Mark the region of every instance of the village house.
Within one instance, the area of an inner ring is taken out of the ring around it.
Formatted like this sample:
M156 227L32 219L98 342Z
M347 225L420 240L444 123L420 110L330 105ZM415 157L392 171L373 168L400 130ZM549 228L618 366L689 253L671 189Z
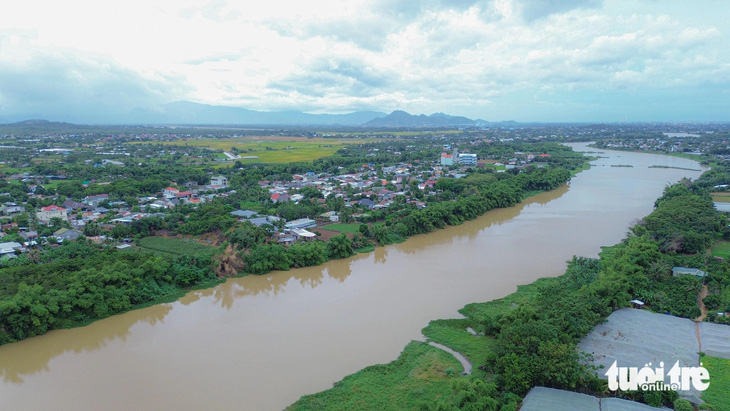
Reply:
M100 194L96 195L88 196L83 199L83 203L91 207L97 207L101 203L108 200L109 196L108 194Z
M293 220L289 222L285 223L285 228L290 230L297 229L304 229L317 226L316 221L308 218L300 218L302 219Z
M211 181L210 185L214 188L227 188L228 186L228 181L226 177L219 175L220 176L211 177Z
M55 205L50 205L52 206L42 207L40 211L36 213L37 218L40 222L44 224L48 224L53 218L59 218L63 220L67 220L67 211L65 208Z

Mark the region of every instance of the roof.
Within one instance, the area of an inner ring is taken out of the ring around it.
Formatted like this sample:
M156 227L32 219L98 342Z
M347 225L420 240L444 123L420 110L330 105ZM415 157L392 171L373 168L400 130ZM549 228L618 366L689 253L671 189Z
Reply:
M316 221L308 218L300 218L302 219L298 219L290 221L285 224L285 227L290 228L297 228L307 226L316 225Z
M542 411L583 410L587 411L610 410L639 411L662 410L666 410L666 408L658 408L633 401L617 398L598 398L585 394L537 386L531 389L527 396L524 398L521 410L526 411L538 410Z
M176 191L174 192L180 191L176 188L170 187L168 187L163 190L164 191Z
M229 213L232 215L238 217L246 218L250 218L253 216L258 214L257 212L250 210L237 210Z
M62 207L55 205L49 205L51 206L43 207L40 209L43 211L53 212L56 211L65 211L66 209Z
M697 268L679 267L673 267L672 270L674 276L681 275L693 275L701 278L705 276L706 274L707 273Z
M21 244L17 242L3 242L5 243L0 243L0 253L4 254L9 253L14 253L14 249L18 248L22 248Z
M260 227L261 226L265 224L268 224L273 225L273 222L275 222L279 220L279 218L274 216L264 216L266 217L261 217L249 219L248 221L255 225Z
M304 229L293 228L292 231L294 233L301 237L309 238L313 238L316 237L316 234L311 232Z

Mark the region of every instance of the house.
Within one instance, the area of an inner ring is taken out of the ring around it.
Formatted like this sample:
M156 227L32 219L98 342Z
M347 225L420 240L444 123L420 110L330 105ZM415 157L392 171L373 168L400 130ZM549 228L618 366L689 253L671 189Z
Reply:
M284 193L285 194L273 193L270 198L274 202L284 202L289 201L290 197L288 194Z
M258 213L254 211L250 210L237 210L229 213L235 217L249 219L253 217L254 216L258 215Z
M371 209L374 205L375 203L371 200L369 198L365 198L360 200L359 199L358 204L361 206Z
M163 195L167 197L173 197L180 192L179 191L177 188L169 187L168 187L163 190Z
M24 206L19 206L14 203L11 203L0 208L0 212L5 215L9 215L7 216L13 215L24 212L25 210Z
M99 204L108 200L109 196L108 194L100 194L96 195L88 196L83 199L83 203L91 207L97 207Z
M37 240L39 235L36 231L25 231L27 232L22 232L18 233L20 237L27 241Z
M66 199L62 204L62 206L68 210L74 211L85 207L85 204L77 202L71 199Z
M64 228L54 232L54 237L56 237L59 242L71 240L74 240L80 237L83 237L83 233L79 231Z
M330 211L319 215L320 218L328 220L331 222L338 222L339 220L339 216L336 211Z
M50 205L52 206L42 207L40 211L36 213L37 219L41 222L45 224L49 223L52 218L59 218L63 220L67 220L67 211L65 208L55 205Z
M228 181L226 177L222 176L218 175L220 176L213 177L212 176L210 185L215 187L216 185L220 188L227 188L228 186Z
M0 243L0 256L10 255L10 254L14 255L16 249L22 249L23 247L20 243L14 242L3 242L5 243Z
M707 273L696 268L678 267L672 267L672 273L675 278L681 275L692 275L698 278L704 278L707 274Z
M316 234L311 232L304 229L294 228L295 229L291 229L291 231L297 238L301 238L306 240L310 240L316 238Z
M308 218L300 218L302 219L293 220L285 224L285 228L290 230L297 229L303 229L316 226L316 221Z
M175 194L175 197L179 199L193 198L193 193L189 191L183 191Z
M248 221L258 227L260 227L266 224L271 225L273 226L276 222L280 220L280 218L279 217L271 216L264 216L266 217L261 217L249 219Z

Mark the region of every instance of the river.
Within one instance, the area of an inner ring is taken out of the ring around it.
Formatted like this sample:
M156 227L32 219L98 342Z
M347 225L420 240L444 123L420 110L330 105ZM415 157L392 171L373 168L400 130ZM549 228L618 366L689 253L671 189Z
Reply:
M570 184L507 209L494 210L471 222L411 238L401 244L377 248L374 252L303 269L232 279L213 289L190 292L179 301L128 312L80 328L53 331L45 335L0 347L0 410L229 409L272 410L284 408L302 395L330 388L332 383L366 366L392 361L410 340L422 338L420 330L432 319L458 316L457 310L467 303L500 298L516 290L516 286L542 277L560 275L573 254L595 257L603 245L611 245L622 239L632 223L649 213L665 185L685 177L696 178L701 172L668 168L649 168L653 165L699 169L697 162L669 156L603 150L591 169L578 174ZM584 144L573 145L578 151L595 151Z

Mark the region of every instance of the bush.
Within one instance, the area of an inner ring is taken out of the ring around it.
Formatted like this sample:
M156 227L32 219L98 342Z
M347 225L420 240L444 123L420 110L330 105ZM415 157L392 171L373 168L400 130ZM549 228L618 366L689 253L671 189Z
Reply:
M675 411L694 411L694 407L692 405L689 401L684 399L679 398L674 401L673 406Z

